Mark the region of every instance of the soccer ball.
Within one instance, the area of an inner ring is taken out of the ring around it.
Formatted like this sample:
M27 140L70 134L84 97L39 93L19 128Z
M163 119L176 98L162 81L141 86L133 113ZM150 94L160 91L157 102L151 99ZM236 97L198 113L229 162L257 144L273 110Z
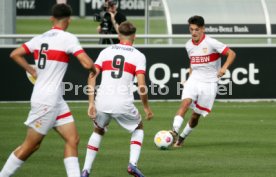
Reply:
M162 131L157 132L154 138L154 142L157 147L162 150L166 150L167 149L172 145L173 141L173 137L169 131L165 130L160 130Z

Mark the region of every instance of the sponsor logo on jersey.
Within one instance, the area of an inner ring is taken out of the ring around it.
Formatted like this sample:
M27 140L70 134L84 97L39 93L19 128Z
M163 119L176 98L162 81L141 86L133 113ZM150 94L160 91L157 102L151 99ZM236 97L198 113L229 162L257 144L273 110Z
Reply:
M207 54L208 50L207 46L206 48L204 48L202 49L204 54Z
M221 56L217 53L213 53L209 55L197 56L191 56L190 59L190 63L193 64L200 64L212 62L218 60L220 57Z

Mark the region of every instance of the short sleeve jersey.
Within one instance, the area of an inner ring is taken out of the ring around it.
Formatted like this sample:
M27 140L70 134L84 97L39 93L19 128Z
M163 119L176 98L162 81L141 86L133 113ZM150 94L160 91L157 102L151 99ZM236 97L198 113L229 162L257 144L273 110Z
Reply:
M144 55L139 51L133 47L129 45L116 44L108 47L101 52L98 57L95 63L96 67L101 70L102 74L101 83L99 88L95 99L96 105L97 110L108 113L127 113L133 110L133 103L134 99L133 92L133 84L134 76L138 74L145 74L146 68L146 59Z
M80 45L78 39L72 34L55 27L52 28L52 29L40 35L33 38L29 41L22 45L27 54L33 54L36 66L37 75L38 75L33 91L31 99L31 102L40 103L48 105L55 105L62 97L62 81L68 65L69 59L69 54L72 54L76 56L84 51Z
M204 35L202 40L198 42L200 43L195 44L192 40L192 39L187 42L186 44L186 48L190 61L190 65L192 69L192 73L190 77L190 79L194 79L203 82L215 82L219 81L217 76L218 72L221 67L221 55L226 55L226 54L229 49L226 45L206 35Z

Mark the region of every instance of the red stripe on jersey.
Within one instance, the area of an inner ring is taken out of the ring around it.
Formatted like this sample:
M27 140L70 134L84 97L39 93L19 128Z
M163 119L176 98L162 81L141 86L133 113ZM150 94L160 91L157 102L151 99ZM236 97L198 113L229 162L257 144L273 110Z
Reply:
M99 69L100 70L102 70L102 67L100 65L96 64L95 63L95 67Z
M140 74L145 74L145 71L143 70L137 70L135 74L137 75Z
M29 49L26 44L23 44L22 46L24 49L26 53L26 54L30 54L31 53Z
M87 148L94 151L98 151L99 149L99 148L89 145L87 145Z
M102 71L109 70L115 70L112 66L112 61L104 61L102 64Z
M231 48L226 47L222 52L221 54L225 56L229 50Z
M68 117L72 115L71 112L66 112L68 113L65 113L61 115L57 116L56 120L62 119Z
M131 141L131 145L135 144L141 146L142 146L142 143L138 141Z
M201 64L206 63L213 62L219 59L220 58L220 54L218 53L213 53L209 55L199 56L191 56L190 59L190 63L193 64Z
M46 55L47 55L47 60L53 60L55 61L68 63L69 61L69 57L65 52L56 50L45 50L41 52ZM37 50L34 51L34 56L35 60L38 60L39 56L39 51Z
M75 57L80 54L86 52L84 50L80 50L78 51L73 54Z
M135 75L136 66L130 63L126 62L124 64L124 69L123 71L127 72L133 75ZM113 68L112 65L112 61L104 61L102 65L102 71L109 70L118 70L117 68Z
M211 112L211 110L207 108L203 107L198 104L197 103L195 100L194 104L195 102L196 108L197 108L203 111L205 111L209 113Z
M135 75L136 67L135 65L125 62L124 68L124 72L125 71L133 75Z

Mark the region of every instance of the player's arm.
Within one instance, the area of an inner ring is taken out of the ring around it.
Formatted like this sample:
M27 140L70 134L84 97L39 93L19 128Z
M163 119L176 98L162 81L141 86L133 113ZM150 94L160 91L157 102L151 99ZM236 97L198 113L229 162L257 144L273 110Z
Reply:
M96 73L94 76L91 72L89 75L88 80L88 89L89 87L88 91L89 103L88 112L88 116L93 119L97 118L96 117L96 112L94 100L95 100L95 93L96 79L100 72L100 71L97 67L96 69Z
M147 91L148 91L145 80L145 75L143 74L137 74L138 86L138 92L143 105L146 116L147 121L148 120L152 119L153 115L153 113L149 105L148 100L148 96Z
M35 78L37 78L37 74L35 69L31 66L28 63L24 57L25 54L26 56L26 52L25 50L21 45L21 47L14 49L10 54L10 58L12 59L25 70L29 73Z
M81 53L76 56L80 62L83 67L88 70L94 75L96 74L96 69L94 65L94 63L90 57L84 52Z
M222 67L219 71L218 73L218 77L222 77L225 73L226 71L229 67L234 61L236 57L236 54L233 50L229 49L226 53L227 58L226 61Z

